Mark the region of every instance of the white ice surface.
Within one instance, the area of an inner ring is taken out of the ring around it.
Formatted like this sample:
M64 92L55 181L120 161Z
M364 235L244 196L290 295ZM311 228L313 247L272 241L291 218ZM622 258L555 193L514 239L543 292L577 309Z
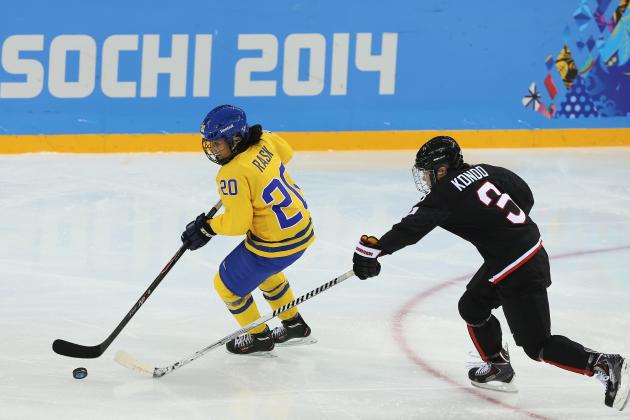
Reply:
M186 223L217 201L214 178L217 168L201 154L78 155L38 154L0 157L0 419L438 419L617 419L630 417L630 411L616 412L603 405L603 387L595 380L529 360L513 342L499 310L517 374L518 395L497 394L469 386L465 366L472 345L456 307L466 280L482 261L473 247L439 228L419 243L384 259L381 277L362 282L354 277L305 303L300 310L319 341L316 345L276 349L275 359L236 358L219 349L160 379L145 378L112 362L117 349L125 349L151 366L167 366L238 328L212 287L212 278L220 261L238 242L238 238L217 237L201 250L187 252L103 356L90 360L67 359L52 352L51 341L60 338L88 345L98 344L109 334L180 246L179 236ZM528 181L537 199L532 215L539 225L552 262L553 286L549 289L553 331L601 351L630 354L630 149L480 150L466 152L467 161L508 166ZM286 271L297 297L351 268L353 248L361 233L380 235L407 213L418 197L409 169L414 151L400 152L298 153L288 170L305 192L314 219L317 240L305 256ZM88 368L89 377L75 381L70 372L79 365ZM268 305L256 294L261 314L269 313Z

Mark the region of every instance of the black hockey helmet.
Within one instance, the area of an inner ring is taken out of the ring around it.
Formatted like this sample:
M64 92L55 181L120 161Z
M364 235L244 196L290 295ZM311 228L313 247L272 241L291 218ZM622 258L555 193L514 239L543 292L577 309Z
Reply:
M415 166L419 169L436 171L443 164L447 164L449 168L456 169L460 168L463 164L463 157L460 146L452 137L446 136L437 136L425 143L419 150L416 155Z
M432 186L437 182L436 173L440 166L445 164L451 169L457 169L464 165L462 152L460 147L454 139L448 136L438 136L431 139L422 146L417 153L414 165L412 171L416 185L419 191L425 195L429 193Z

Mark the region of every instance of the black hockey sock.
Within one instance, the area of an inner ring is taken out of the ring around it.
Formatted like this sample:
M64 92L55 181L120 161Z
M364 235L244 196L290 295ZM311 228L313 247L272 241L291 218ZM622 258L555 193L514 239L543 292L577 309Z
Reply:
M578 343L574 342L566 337L558 335L552 335L544 343L541 353L541 359L545 362L559 367L566 370L590 376L593 376L593 362L595 353L586 349L585 347Z
M498 355L502 347L502 333L499 321L491 314L489 319L480 325L474 325L468 324L468 331L473 342L482 359L487 362L490 359Z

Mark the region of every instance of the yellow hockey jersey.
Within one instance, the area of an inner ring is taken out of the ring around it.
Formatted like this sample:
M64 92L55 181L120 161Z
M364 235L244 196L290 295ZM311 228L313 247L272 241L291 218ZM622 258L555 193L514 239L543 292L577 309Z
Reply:
M209 222L212 229L219 235L238 235L247 234L245 241L246 248L255 254L271 258L287 256L306 249L315 239L310 213L302 192L289 175L284 166L292 158L293 150L286 141L274 133L263 131L260 141L236 156L219 170L216 180L225 211Z

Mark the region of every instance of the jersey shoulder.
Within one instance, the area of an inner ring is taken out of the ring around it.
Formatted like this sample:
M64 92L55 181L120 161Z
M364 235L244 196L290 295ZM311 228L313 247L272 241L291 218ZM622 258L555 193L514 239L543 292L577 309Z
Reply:
M518 174L513 171L503 167L488 165L484 164L483 166L490 175L491 178L499 183L504 182L509 186L517 185L520 187L525 188L525 187L529 188L527 184Z
M280 136L276 133L268 130L263 130L261 136L261 141L269 143L275 146L278 143L286 143L286 140L285 140Z
M268 131L263 131L263 134L261 136L261 141L271 149L275 155L277 155L282 163L285 164L289 162L292 158L294 153L293 149L287 141L283 138L275 133Z
M503 174L512 174L514 173L510 170L506 168L498 166L483 163L481 164L477 164L472 166L478 166L482 168L487 172L488 172L490 176L499 176Z

